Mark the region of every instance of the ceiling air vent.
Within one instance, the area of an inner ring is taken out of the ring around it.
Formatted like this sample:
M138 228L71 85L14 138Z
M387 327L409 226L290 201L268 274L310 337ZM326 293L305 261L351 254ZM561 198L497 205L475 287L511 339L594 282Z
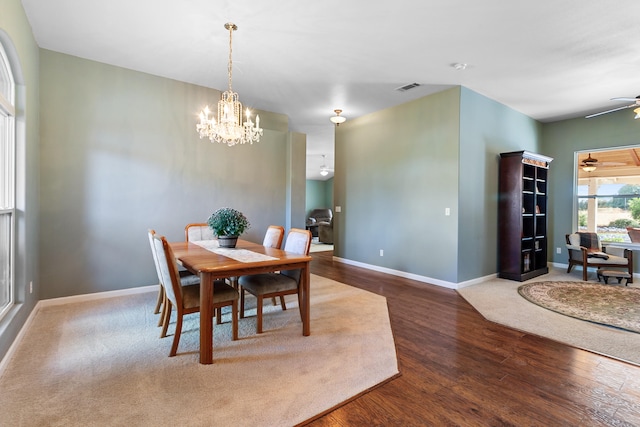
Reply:
M416 83L412 83L396 88L395 90L402 92L404 92L420 86L420 84Z

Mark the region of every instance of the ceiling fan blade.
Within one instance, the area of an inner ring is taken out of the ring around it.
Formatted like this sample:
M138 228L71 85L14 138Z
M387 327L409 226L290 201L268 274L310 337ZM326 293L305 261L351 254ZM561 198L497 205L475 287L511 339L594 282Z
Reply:
M611 98L612 101L625 101L640 102L640 96L639 96L635 98L621 97Z
M586 119L609 113L621 110L630 108L635 107L638 105L636 104L632 104L630 105L624 106L604 111L585 116Z

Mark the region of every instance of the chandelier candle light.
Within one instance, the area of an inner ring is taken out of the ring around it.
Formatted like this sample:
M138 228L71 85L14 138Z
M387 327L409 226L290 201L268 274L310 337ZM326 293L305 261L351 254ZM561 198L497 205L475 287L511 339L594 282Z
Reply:
M256 116L256 125L251 121L249 108L245 111L246 121L242 124L242 106L237 93L233 92L232 87L232 35L234 30L237 30L237 26L232 23L227 23L223 26L229 31L228 88L221 96L219 103L218 101L217 122L213 114L209 117L210 111L208 106L199 114L200 122L196 127L201 139L205 137L209 138L211 142L225 143L229 146L239 144L258 142L263 134L263 130L259 125L259 116Z

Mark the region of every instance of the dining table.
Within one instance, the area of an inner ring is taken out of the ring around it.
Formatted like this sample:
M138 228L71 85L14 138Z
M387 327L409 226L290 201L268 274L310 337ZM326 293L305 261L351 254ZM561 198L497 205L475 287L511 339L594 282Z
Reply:
M188 270L200 276L200 316L199 363L204 364L213 364L213 287L214 280L241 276L246 275L288 270L301 269L301 277L298 290L301 304L300 309L302 320L302 336L310 336L310 271L309 264L312 259L309 255L293 253L244 240L239 238L235 248L229 248L219 247L217 240L170 242L170 246L178 263Z

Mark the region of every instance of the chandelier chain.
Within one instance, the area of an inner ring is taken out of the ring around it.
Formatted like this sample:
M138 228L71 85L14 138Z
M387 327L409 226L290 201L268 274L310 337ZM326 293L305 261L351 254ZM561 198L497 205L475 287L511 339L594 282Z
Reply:
M237 27L233 24L229 23L224 26L229 28L229 48L228 71L228 81L229 91L233 92L232 91L232 36L233 32Z

